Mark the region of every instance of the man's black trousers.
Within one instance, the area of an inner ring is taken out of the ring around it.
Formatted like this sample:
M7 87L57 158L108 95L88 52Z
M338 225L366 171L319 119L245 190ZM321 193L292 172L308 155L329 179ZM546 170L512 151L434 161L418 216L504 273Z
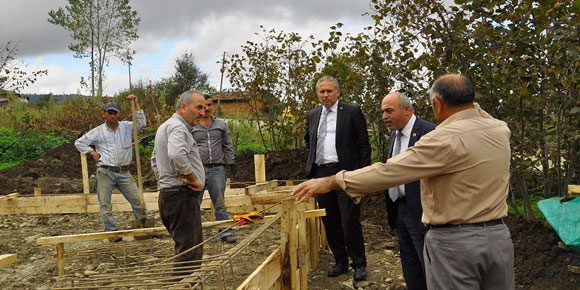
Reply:
M199 196L200 192L190 190L185 187L176 188L162 189L160 193L158 202L161 220L175 242L175 253L176 255L189 249L203 241ZM204 249L200 247L190 252L175 258L174 263L178 266L188 266L198 265L202 262L196 262L184 264L178 262L195 261L201 261Z
M319 207L326 209L326 216L322 218L325 227L328 243L337 264L348 264L348 257L352 260L352 267L366 266L366 259L362 229L360 221L360 205L354 203L350 197L345 192L339 191L332 191L316 197ZM315 178L333 175L340 171L340 167L329 168L322 166L313 165L313 174Z

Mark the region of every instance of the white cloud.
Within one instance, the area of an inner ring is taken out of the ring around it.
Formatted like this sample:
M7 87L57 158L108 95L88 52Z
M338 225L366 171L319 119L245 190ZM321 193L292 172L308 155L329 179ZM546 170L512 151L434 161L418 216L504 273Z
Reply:
M133 62L134 80L151 80L155 81L173 75L175 59L186 51L191 51L204 71L210 75L210 84L217 88L220 80L220 65L216 61L221 60L222 52L236 53L247 40L257 40L255 33L260 31L259 25L278 31L296 32L305 37L312 34L318 38L326 40L330 26L338 22L344 22L343 32L353 31L360 32L363 26L371 22L369 17L363 18L361 14L369 11L369 3L364 1L330 0L309 1L305 0L253 0L241 1L237 0L203 1L179 0L166 1L140 0L131 2L132 7L137 11L141 21L138 28L139 39L129 47L137 51ZM22 40L17 58L30 58L43 55L44 62L35 64L36 69L49 69L49 75L42 78L35 84L24 90L26 92L43 92L47 90L62 92L75 92L79 85L80 76L89 76L89 67L86 59L78 60L73 58L73 53L66 48L72 41L67 31L48 22L48 11L64 6L69 2L65 0L46 0L42 1L30 0L0 0L2 15L0 19L0 41L13 41ZM112 94L122 88L126 75L127 67L113 60L106 71L105 94ZM229 86L224 77L225 89Z

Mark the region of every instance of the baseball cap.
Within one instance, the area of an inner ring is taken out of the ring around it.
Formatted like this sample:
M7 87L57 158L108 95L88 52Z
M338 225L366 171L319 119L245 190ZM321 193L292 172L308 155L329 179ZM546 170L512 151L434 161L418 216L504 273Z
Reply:
M113 110L119 112L120 112L120 108L119 107L116 103L112 102L108 102L110 103L105 104L103 110L105 112L109 110Z

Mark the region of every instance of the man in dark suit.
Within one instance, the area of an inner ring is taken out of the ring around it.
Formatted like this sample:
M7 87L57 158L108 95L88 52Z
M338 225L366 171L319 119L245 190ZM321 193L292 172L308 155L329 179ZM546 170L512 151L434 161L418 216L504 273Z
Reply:
M423 253L424 238L427 228L421 223L422 213L420 190L420 181L418 180L410 183L391 188L385 193L388 221L391 228L396 229L400 251L403 274L408 290L427 289ZM388 159L403 152L409 147L413 146L421 137L434 129L436 125L430 122L422 120L413 115L411 102L403 93L393 92L384 97L381 104L382 117L391 132L389 146Z
M308 113L305 136L304 136L309 155L306 167L307 176L316 178L333 175L342 170L353 170L369 165L371 158L371 148L369 142L365 117L359 107L339 102L340 88L338 82L333 77L325 76L317 81L317 94L322 106L312 110ZM348 268L349 256L352 261L351 265L354 269L354 279L358 281L367 279L365 250L360 219L360 205L354 203L351 198L341 191L332 191L317 197L318 207L326 209L326 216L322 218L325 228L329 246L334 256L336 265L328 271L328 277L334 277L347 272Z

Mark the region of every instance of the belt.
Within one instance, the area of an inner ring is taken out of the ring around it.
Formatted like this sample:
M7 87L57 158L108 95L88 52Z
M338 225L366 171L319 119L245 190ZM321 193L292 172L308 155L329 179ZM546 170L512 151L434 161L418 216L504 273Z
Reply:
M224 166L224 164L220 163L215 163L213 164L204 164L203 166L207 168L212 168L222 166Z
M160 191L161 193L166 192L174 192L185 193L196 192L192 190L186 185L181 185L183 186L177 186L166 188L162 188Z
M329 163L318 165L319 167L334 168L339 166L341 164L338 162L334 162L336 163Z
M129 171L129 166L109 166L101 165L97 167L99 167L107 169L113 172L125 172Z
M457 224L452 224L432 225L427 225L428 230L429 229L444 228L452 228L473 227L483 227L497 225L501 224L505 224L505 223L501 217L500 219L496 219L484 222L473 223Z

